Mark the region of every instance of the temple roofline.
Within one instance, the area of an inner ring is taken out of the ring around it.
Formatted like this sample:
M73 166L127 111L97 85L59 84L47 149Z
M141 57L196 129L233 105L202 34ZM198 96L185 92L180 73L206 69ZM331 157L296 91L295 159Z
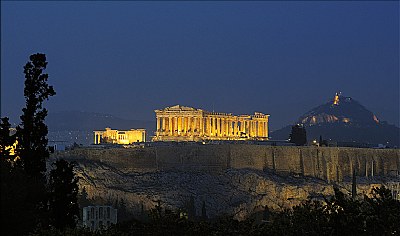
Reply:
M253 112L255 113L251 115L245 114L240 114L236 115L232 113L218 112L212 112L205 110L187 106L183 106L178 104L176 105L167 107L163 109L158 109L154 110L156 113L170 111L194 111L203 112L208 115L213 115L232 116L242 117L259 116L270 116L269 114L265 114L261 112Z

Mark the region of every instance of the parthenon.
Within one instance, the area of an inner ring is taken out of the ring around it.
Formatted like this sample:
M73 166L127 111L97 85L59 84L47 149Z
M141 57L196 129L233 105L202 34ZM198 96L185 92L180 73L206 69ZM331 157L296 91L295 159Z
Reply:
M157 127L153 141L194 141L217 140L268 140L268 119L269 115L258 112L255 112L254 115L234 115L231 113L226 113L210 112L200 109L178 105L176 105L159 110L155 110L157 121Z

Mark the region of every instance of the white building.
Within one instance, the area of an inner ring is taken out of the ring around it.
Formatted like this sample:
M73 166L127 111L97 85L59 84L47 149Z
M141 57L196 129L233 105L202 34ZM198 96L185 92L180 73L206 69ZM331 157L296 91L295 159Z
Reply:
M103 228L108 228L112 224L116 224L117 222L117 209L115 209L111 206L89 206L83 208L83 226L88 228L93 231Z
M50 150L50 151L54 152L55 151L65 151L66 147L66 145L67 141L55 141L49 140L48 142L48 146Z

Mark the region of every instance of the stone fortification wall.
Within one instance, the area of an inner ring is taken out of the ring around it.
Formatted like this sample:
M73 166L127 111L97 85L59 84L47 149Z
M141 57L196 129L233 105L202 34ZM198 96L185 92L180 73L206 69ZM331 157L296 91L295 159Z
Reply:
M159 170L172 170L218 172L231 168L240 169L247 168L261 170L269 169L281 173L289 173L315 177L326 180L339 182L351 178L354 167L358 176L372 177L377 176L394 176L398 174L400 169L400 149L371 149L328 147L279 147L256 145L183 145L181 146L168 146L137 148L112 148L106 149L82 148L54 154L55 158L63 158L85 160L93 160L103 162L125 173L134 172L151 172Z

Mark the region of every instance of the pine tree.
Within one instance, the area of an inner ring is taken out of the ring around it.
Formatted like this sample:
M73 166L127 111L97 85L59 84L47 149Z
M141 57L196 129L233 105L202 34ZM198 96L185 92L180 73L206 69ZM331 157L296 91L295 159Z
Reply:
M45 160L49 157L49 153L47 149L47 145L48 141L46 137L48 132L47 127L44 122L45 118L47 115L47 110L41 106L43 106L43 101L46 100L51 96L55 95L54 87L47 85L48 75L43 73L47 65L45 54L36 53L30 56L30 61L24 66L25 82L24 95L26 99L26 106L22 109L23 113L21 116L21 125L17 126L17 135L18 141L17 150L17 154L21 159L22 165L29 176L35 179L43 179L46 168Z
M36 201L31 201L34 190L36 189L35 182L28 178L25 171L20 166L16 166L13 161L15 156L11 155L10 148L15 143L15 135L10 135L10 128L11 126L7 117L3 117L0 121L0 190L1 188L0 221L3 227L0 227L0 235L23 235L29 233L36 225Z
M2 200L1 198L2 207L1 212L7 214L5 222L2 215L2 222L6 224L2 229L6 236L11 234L20 235L27 234L40 224L43 228L47 226L46 197L46 180L44 176L46 165L45 159L49 156L47 149L47 126L43 123L48 111L42 107L44 101L55 94L54 89L47 84L48 75L42 73L47 64L45 54L38 54L30 55L30 61L28 61L24 67L25 81L24 95L26 99L26 107L22 109L23 113L21 117L21 125L17 126L17 131L14 138L18 141L15 153L20 159L11 166L5 166L6 162L2 162ZM9 124L7 119L3 119L1 127L2 131L2 146L11 142L9 132ZM8 193L3 195L4 189ZM7 156L7 152L1 152Z
M78 197L78 203L80 208L86 207L90 205L91 205L91 203L88 197L88 194L85 187L83 187L83 188L79 194ZM111 202L110 205L112 205Z
M302 146L306 144L307 142L306 131L302 124L298 124L293 126L292 127L292 128L290 136L290 141L291 143L295 143L298 146Z
M189 200L187 208L188 208L188 215L189 219L193 220L194 219L196 218L196 210L194 197L195 196L191 195Z
M205 220L208 218L206 210L206 206L205 201L203 201L202 206L202 219Z

